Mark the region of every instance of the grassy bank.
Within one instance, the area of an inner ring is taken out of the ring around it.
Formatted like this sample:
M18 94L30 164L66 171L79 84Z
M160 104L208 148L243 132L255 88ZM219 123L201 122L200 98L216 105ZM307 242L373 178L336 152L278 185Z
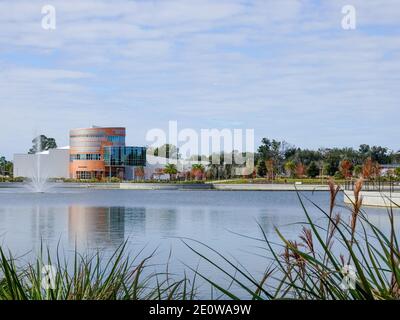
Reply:
M193 266L187 266L188 274L194 275L189 278L184 274L178 276L169 274L167 264L164 273L147 272L153 255L141 259L126 252L123 244L110 259L104 260L100 255L86 256L75 255L74 261L69 264L66 259L58 256L51 258L48 252L42 252L34 263L23 266L9 254L0 249L0 299L192 299L197 299L197 279L201 279L202 285L211 287L216 296L226 299L237 299L241 298L260 300L285 299L308 299L371 300L396 299L400 298L400 251L395 224L396 215L392 208L399 208L395 203L387 212L388 229L384 230L371 223L362 208L362 199L359 195L363 185L360 179L354 189L355 200L349 210L339 213L335 204L340 188L329 180L330 202L329 209L325 210L302 194L298 193L299 203L304 212L305 222L300 222L301 232L297 238L288 239L275 227L275 231L281 242L272 243L260 226L260 236L251 235L257 246L265 250L266 263L264 276L257 277L248 272L240 258L234 259L200 242L188 239L181 239L185 246L230 281L229 285L214 282L208 274L201 273ZM55 274L52 289L45 289L42 282L47 279L42 272L43 265L51 265L55 267ZM306 207L305 202L310 202L319 213L318 219L313 219ZM224 264L218 264L210 256L217 256Z

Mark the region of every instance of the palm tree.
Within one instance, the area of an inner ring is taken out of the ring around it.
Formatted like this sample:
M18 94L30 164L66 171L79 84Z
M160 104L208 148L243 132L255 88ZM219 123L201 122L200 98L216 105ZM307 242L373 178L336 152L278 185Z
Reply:
M143 166L139 166L135 168L134 173L135 178L138 178L139 180L143 180L144 176L145 176L145 172Z
M285 170L289 177L293 177L294 173L296 169L296 165L294 161L290 160L286 162L284 166Z
M177 168L175 164L169 164L171 163L167 164L166 164L163 171L165 171L163 172L170 175L170 179L173 180L174 177L178 172Z
M203 177L203 176L205 169L203 165L201 164L194 164L192 165L191 176L193 177L197 180L201 180Z

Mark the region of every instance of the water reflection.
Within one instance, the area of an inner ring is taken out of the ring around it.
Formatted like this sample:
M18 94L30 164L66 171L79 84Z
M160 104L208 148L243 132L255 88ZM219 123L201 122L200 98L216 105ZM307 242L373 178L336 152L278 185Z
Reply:
M56 223L56 215L62 215L66 213L66 208L46 207L37 205L32 207L30 216L31 224L30 223L31 237L34 239L39 239L45 241L51 239L55 237Z
M225 254L244 260L250 272L265 272L265 258L266 252L260 243L250 237L262 238L259 223L272 242L281 242L273 228L277 226L288 239L296 239L301 227L294 223L305 220L304 212L295 193L285 192L268 193L258 192L248 192L198 191L194 192L166 191L142 191L67 189L62 192L47 194L35 194L16 192L11 189L2 189L0 193L0 244L10 250L17 256L39 248L43 239L45 247L56 248L58 244L69 254L78 246L78 250L83 253L88 249L101 249L103 254L112 254L117 246L127 239L127 251L135 255L145 247L150 253L157 248L157 254L152 262L160 266L167 261L171 248L173 256L171 271L182 274L184 266L181 262L193 267L199 263L199 257L187 249L177 237L184 237L199 240ZM385 209L367 208L369 220L386 230L389 225ZM324 209L329 207L329 193L307 193L309 197ZM311 216L319 221L324 216L313 206L306 202ZM337 207L344 219L348 219L349 213L343 207ZM213 274L213 270L204 270L204 274ZM400 221L398 212L395 223ZM344 204L338 200L339 206Z
M68 211L68 232L70 244L76 243L79 245L94 247L98 247L111 245L116 246L122 243L125 238L125 219L126 207L95 207L73 206L69 206Z

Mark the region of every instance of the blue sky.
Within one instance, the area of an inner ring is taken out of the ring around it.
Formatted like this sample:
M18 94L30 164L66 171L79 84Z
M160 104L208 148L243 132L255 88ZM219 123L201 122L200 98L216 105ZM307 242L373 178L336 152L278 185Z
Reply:
M168 120L177 120L180 129L225 128L255 129L256 145L262 137L281 139L302 147L315 148L323 146L357 146L362 143L385 145L395 150L400 149L398 124L400 113L400 2L396 0L335 0L329 1L279 0L181 0L142 1L70 0L41 1L31 0L2 0L0 6L0 153L10 157L14 153L28 151L33 135L40 133L55 137L59 145L67 145L69 128L98 125L127 127L127 144L146 145L145 134L151 128L167 128ZM57 28L51 32L41 27L41 7L47 4L54 5L57 15ZM357 15L357 30L341 29L342 5L354 5Z

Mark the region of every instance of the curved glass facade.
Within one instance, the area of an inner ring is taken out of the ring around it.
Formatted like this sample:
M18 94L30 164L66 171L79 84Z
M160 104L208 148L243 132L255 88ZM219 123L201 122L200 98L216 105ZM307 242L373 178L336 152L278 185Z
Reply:
M104 148L108 146L114 146L118 147L125 146L125 128L119 127L95 127L91 128L75 129L70 131L70 175L72 178L83 179L90 179L95 178L100 179L106 177L107 169L104 162Z
M99 179L111 177L117 177L121 179L132 179L132 175L133 167L142 166L146 166L146 148L142 147L129 147L125 146L125 128L117 127L108 128L94 127L92 128L76 129L70 130L70 177L78 179Z

